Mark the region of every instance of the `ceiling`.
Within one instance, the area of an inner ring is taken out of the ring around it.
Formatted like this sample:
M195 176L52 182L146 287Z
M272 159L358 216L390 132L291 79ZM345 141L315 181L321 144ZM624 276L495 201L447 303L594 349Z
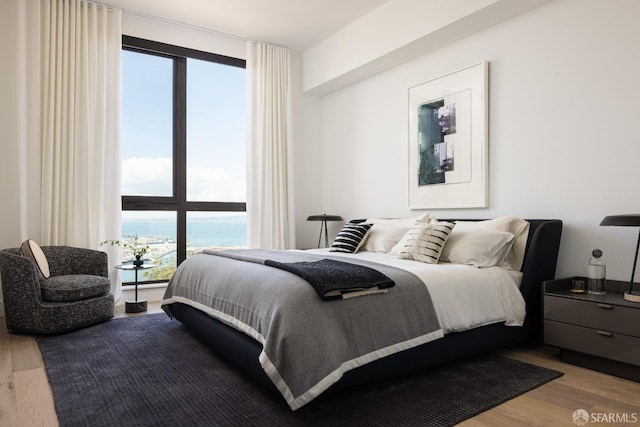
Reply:
M388 0L182 0L178 1L172 0L96 0L100 2L132 13L149 16L191 25L242 38L284 46L296 51L304 51L383 4Z

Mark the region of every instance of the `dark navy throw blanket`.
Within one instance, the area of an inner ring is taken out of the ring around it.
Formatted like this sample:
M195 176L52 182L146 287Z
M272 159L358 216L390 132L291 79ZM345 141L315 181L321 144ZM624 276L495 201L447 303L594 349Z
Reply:
M358 293L363 294L385 292L381 290L395 286L395 282L384 274L370 267L329 259L322 259L318 261L284 263L269 259L266 259L263 264L293 273L305 280L312 286L319 296L326 300L333 300L347 298L352 294Z

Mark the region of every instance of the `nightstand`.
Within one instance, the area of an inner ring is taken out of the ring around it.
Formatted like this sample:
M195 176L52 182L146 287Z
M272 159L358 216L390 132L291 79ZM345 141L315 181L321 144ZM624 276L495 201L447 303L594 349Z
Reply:
M561 349L560 357L563 361L640 382L640 304L630 302L623 299L623 292L628 289L628 282L607 280L607 291L606 295L576 294L569 292L573 278L587 280L583 277L573 277L543 282L544 343Z

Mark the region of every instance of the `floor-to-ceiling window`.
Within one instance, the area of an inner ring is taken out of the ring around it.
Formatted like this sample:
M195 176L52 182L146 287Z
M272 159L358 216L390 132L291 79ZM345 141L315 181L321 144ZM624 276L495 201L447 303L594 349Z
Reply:
M162 281L170 278L177 265L194 252L202 248L241 247L246 246L246 149L245 60L124 36L122 56L122 132L122 231L124 240L130 240L137 236L139 242L150 246L145 258L159 267L144 271L141 281ZM132 281L130 277L123 277L123 282ZM125 261L131 257L125 252L123 256Z

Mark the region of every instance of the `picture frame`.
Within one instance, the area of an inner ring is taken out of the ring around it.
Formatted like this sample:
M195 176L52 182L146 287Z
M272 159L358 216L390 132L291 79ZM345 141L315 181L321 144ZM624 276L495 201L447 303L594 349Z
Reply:
M488 207L488 60L480 62L409 88L408 92L409 128L409 209L479 208Z

